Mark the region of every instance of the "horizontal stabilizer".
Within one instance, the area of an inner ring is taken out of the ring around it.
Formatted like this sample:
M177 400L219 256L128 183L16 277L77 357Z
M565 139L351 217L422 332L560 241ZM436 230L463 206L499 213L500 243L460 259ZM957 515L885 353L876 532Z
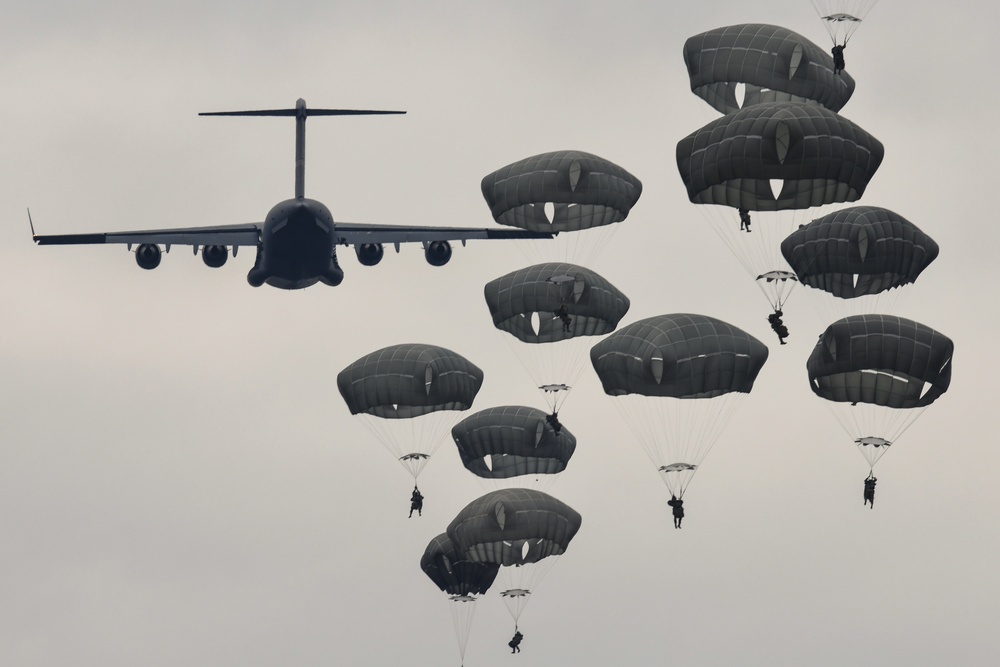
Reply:
M306 101L301 99L295 103L295 109L262 109L254 111L206 111L197 115L202 116L290 116L304 118L311 116L380 116L388 114L396 114L407 113L403 111L380 111L372 109L310 109L306 107Z
M319 109L293 109L255 110L216 112L200 112L199 116L266 116L295 117L301 112L306 116L336 116L359 115L372 115L405 114L405 111L378 110Z

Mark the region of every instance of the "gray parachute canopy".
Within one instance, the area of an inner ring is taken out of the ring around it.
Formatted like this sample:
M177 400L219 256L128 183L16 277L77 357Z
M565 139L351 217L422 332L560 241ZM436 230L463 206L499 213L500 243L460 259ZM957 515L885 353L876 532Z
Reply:
M459 596L479 595L487 592L497 576L500 566L496 564L473 562L457 551L445 532L431 540L420 560L420 566L423 571L440 590L450 595Z
M676 156L679 171L691 201L700 204L714 204L760 211L796 209L858 200L881 163L884 155L884 145L854 123L820 106L789 102L754 105L716 120L682 139L677 145ZM773 180L783 181L777 198L772 190Z
M763 103L787 101L819 104L836 113L847 103L854 91L855 81L845 72L835 74L831 55L809 40L783 27L763 24L740 24L718 28L690 37L684 45L684 58L688 71L692 91L721 113L727 114L739 111L741 107L736 98L737 84L745 84L743 107Z
M378 350L362 357L342 370L337 377L338 388L352 414L365 413L388 419L406 419L441 410L466 410L470 408L485 376L479 368L457 353L441 347L422 344L400 344Z
M506 566L534 563L544 558L563 554L581 526L582 518L576 511L548 494L528 489L517 488L501 490L486 494L465 507L448 526L447 534L460 551L473 561L493 563Z
M710 398L731 392L748 393L768 356L768 348L756 338L736 327L711 317L692 314L672 314L646 318L627 326L596 344L591 351L591 360L606 393L613 396L632 394L680 398Z
M928 406L949 388L954 344L948 337L923 324L899 317L875 314L846 317L829 325L819 339L807 362L808 375L813 392L829 401L873 404L893 408L914 408Z
M557 232L576 231L623 221L641 194L642 184L637 178L617 165L598 156L580 151L558 151L533 156L508 165L484 177L481 184L483 194L497 223L534 231ZM552 220L548 219L544 209L546 203L554 203Z
M629 299L608 281L594 271L573 264L552 262L535 265L507 274L487 283L484 290L486 301L496 327L527 343L542 343L562 340L579 336L600 336L614 330L631 305ZM556 313L563 306L571 320L568 332ZM537 332L532 317L532 313L539 313Z
M781 242L782 254L795 271L800 282L844 299L873 294L914 282L922 271L937 257L939 250L937 243L912 223L893 211L878 207L859 206L839 210L801 227Z
M535 408L522 406L501 406L486 409L465 418L452 428L452 434L464 466L477 476L490 479L504 479L522 475L558 473L565 469L575 450L576 438L563 426L558 436L546 419L547 413Z

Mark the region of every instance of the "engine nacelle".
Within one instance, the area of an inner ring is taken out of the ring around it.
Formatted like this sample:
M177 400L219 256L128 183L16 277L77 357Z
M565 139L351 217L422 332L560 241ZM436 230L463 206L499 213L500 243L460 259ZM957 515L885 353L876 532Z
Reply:
M447 241L435 241L428 243L425 247L425 258L427 262L433 266L443 266L451 259L452 253L451 244Z
M204 262L208 267L215 268L221 267L226 263L229 254L228 247L223 245L206 245L202 251L202 257Z
M367 266L375 266L383 259L384 251L382 244L376 243L364 243L355 245L355 251L358 259L361 264Z
M135 256L138 266L147 270L151 270L159 266L161 259L161 250L157 244L140 244L135 252Z

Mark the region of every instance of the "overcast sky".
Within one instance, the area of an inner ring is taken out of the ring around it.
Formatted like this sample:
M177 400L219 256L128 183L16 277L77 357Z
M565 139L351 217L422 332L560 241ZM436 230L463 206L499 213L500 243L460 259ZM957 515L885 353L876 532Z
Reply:
M684 530L673 530L664 485L588 366L560 416L580 441L570 467L548 491L583 514L583 528L537 589L521 618L523 654L507 657L513 621L495 593L478 603L465 665L912 665L994 665L1000 660L995 636L1000 596L996 426L997 232L996 207L996 8L989 2L884 1L875 6L845 54L858 89L842 113L883 142L886 157L860 203L892 208L937 240L941 253L894 312L950 335L956 348L952 386L878 463L878 509L862 508L863 459L823 402L808 390L804 361L828 321L808 289L798 288L785 309L790 344L781 347L767 326L768 303L686 196L673 156L677 141L718 116L689 89L681 49L687 36L746 21L782 24L828 49L829 39L808 0L667 2L206 2L16 3L0 21L0 220L0 663L12 665L78 666L457 665L460 659L445 599L417 567L423 549L467 503L485 492L446 441L420 478L425 515L406 519L411 477L348 412L335 386L336 373L366 352L404 341L450 347L483 368L486 379L474 407L545 404L490 319L481 290L487 281L536 261L512 243L470 242L443 268L429 267L416 247L365 268L346 255L344 284L290 292L246 284L252 251L212 271L186 248L174 248L156 271L141 271L123 247L35 247L25 211L44 234L259 222L274 203L293 195L294 124L288 119L198 118L200 111L289 107L301 96L313 107L406 109L405 117L313 118L308 127L306 190L345 222L493 226L478 184L484 175L531 154L574 148L604 156L642 179L644 193L591 266L632 299L625 322L676 311L711 315L745 329L770 346L770 360L689 488Z

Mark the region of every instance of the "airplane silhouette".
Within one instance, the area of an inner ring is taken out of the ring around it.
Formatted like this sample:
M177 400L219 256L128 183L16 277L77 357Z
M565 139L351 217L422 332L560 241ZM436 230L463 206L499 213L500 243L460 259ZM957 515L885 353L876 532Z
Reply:
M160 265L162 244L168 253L172 245L191 245L196 255L201 247L202 259L207 266L218 268L226 263L231 246L234 257L240 246L256 247L256 260L246 277L254 288L265 284L284 289L301 289L320 282L330 286L340 285L344 276L336 255L337 245L353 246L360 263L372 267L383 259L385 245L392 244L398 253L401 243L422 243L427 263L441 267L451 259L451 242L484 239L552 238L553 234L516 229L490 229L336 223L326 205L304 196L305 123L308 116L376 115L406 113L399 111L325 109L308 109L304 100L299 98L294 109L285 109L200 113L204 116L293 116L296 122L295 196L272 207L262 223L119 232L54 235L37 235L29 214L33 238L38 245L126 244L129 250L136 245L135 258L141 268L151 270Z

